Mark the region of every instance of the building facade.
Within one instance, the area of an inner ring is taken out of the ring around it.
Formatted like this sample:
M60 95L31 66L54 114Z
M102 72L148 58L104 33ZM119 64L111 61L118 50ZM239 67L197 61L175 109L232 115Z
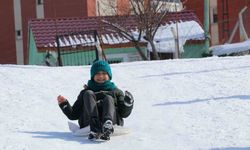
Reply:
M0 17L1 21L0 26L1 26L0 33L1 38L0 39L0 64L27 64L28 60L28 49L27 45L28 37L28 23L30 19L37 18L44 18L67 17L73 17L92 16L96 16L96 2L93 0L76 0L72 1L66 0L0 0Z
M1 25L0 34L0 64L27 64L28 60L28 49L27 45L28 41L28 23L30 19L37 18L73 17L79 17L92 16L105 15L105 6L103 1L112 2L112 0L77 0L72 1L66 0L0 0L0 27ZM245 6L249 6L250 4L249 0L210 0L210 23L211 45L221 44L226 42L229 38L238 20L238 14ZM204 21L204 0L182 0L183 6L186 9L195 11L200 21ZM245 27L249 35L250 17L249 7L243 16ZM124 6L129 7L129 0L113 0L115 4L120 11ZM240 39L240 32L238 29L232 42L238 42ZM122 10L117 13L122 15Z
M30 19L39 18L45 18L68 17L82 17L91 16L108 15L112 14L112 11L105 11L107 6L108 2L113 2L118 9L118 14L122 14L123 7L129 7L129 0L76 0L72 1L66 0L0 0L0 27L1 25L0 34L0 64L28 64L28 49L27 45L28 41L28 23Z
M118 29L103 22L100 20L105 20L105 22L112 22L116 18L115 24L125 26L128 31L133 32L134 37L136 40L139 33L138 26L135 15L131 15L129 16L107 16L85 17L74 17L47 19L32 19L29 24L29 40L28 44L29 52L29 65L36 65L60 66L67 65L85 65L92 64L95 59L104 59L111 63L124 62L138 61L142 60L140 54L136 48L134 42L125 38ZM180 54L179 58L200 58L204 52L203 46L204 38L204 31L201 26L200 22L193 11L184 10L186 11L168 13L163 19L159 28L155 35L155 45L161 59L167 59L174 58L178 45ZM144 55L149 57L152 53L152 49L145 40L144 38L140 38L138 47L140 47ZM179 43L176 42L175 37L177 23L178 21L178 29Z
M210 41L210 45L215 45L227 43L235 27L239 17L238 16L241 10L246 6L248 7L244 13L242 14L243 16L243 23L247 33L250 37L250 7L249 9L250 4L250 0L211 0L209 1L210 5L210 34L211 38ZM191 9L195 11L199 19L204 22L204 0L182 0L185 9ZM239 29L237 29L234 37L233 38L232 42L237 42L241 41L240 37L240 33Z

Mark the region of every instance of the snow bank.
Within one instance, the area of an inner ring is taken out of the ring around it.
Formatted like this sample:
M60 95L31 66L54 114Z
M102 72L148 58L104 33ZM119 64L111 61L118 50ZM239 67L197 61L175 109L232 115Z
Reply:
M212 50L214 56L215 55L221 55L234 53L248 51L250 50L250 39L247 40L242 42L229 44L220 45L211 47L210 50Z

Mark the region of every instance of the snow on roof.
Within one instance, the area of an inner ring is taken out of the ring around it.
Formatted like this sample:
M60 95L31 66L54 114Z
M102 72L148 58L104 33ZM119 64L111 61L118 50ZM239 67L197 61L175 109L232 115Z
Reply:
M157 30L154 41L155 41L156 48L158 51L159 52L174 52L176 48L175 40L175 36L173 32L173 29L175 33L177 30L177 25L178 27L178 31L179 45L180 51L183 51L183 47L185 44L187 40L204 40L204 31L200 25L195 21L190 21L182 22L183 21L177 23L173 23L165 26L162 26ZM152 50L152 49L150 45L148 43L148 48L151 52Z
M85 17L81 18L68 18L46 19L34 19L30 21L30 25L38 50L47 49L55 49L57 46L56 39L56 35L60 35L59 41L60 47L70 47L75 45L90 46L96 45L95 44L93 33L87 32L96 30L98 32L98 36L103 44L112 45L116 44L129 43L129 41L116 32L109 31L103 29L110 29L110 26L106 24L100 23L100 17ZM176 28L176 21L178 25L180 44L180 48L185 44L186 40L193 39L200 39L204 38L204 32L200 25L197 17L193 11L185 11L172 13L167 14L166 19L162 23L162 25L157 32L155 38L156 45L159 51L172 51L175 44L174 43L173 33L172 35L171 28ZM138 35L136 28L135 16L123 17L125 18L120 19L120 23L122 24L132 32L134 36ZM115 16L107 16L103 18L108 20ZM85 33L81 31L88 31ZM76 34L72 34L73 31ZM79 34L76 33L79 32Z
M242 42L229 44L219 45L210 47L211 52L212 50L213 55L218 55L229 54L238 52L242 52L250 50L250 39L247 40Z

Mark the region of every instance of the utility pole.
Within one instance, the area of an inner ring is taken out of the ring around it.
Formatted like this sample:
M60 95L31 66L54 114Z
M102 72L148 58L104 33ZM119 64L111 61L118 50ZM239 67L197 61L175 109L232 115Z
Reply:
M177 33L174 27L171 27L171 31L173 35L175 44L175 51L173 57L174 59L178 59L178 57L179 45Z
M180 57L180 53L179 42L179 36L178 21L179 21L178 18L179 20L177 9L176 3L175 1L175 6L176 20L176 32L174 31L172 31L175 39L175 45L176 49L175 53L174 58L177 59Z
M209 21L210 23L209 19L210 20L209 16L210 12L209 10L210 6L210 0L204 0L204 24L205 40L205 49L207 53L209 51L210 39L209 30L210 26Z

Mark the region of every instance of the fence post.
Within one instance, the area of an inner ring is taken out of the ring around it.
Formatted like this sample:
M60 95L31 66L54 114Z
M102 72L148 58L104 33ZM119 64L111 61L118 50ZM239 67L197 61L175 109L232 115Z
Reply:
M209 16L210 18L209 14L210 10L209 11L210 7L210 0L204 0L204 24L205 40L205 48L206 52L209 52L210 38L209 31L210 25L210 21L208 20L210 20Z
M57 58L58 64L59 66L63 66L61 58L60 49L59 37L57 34L56 38L57 48L58 57Z
M99 51L97 47L97 32L98 31L94 30L94 34L95 46L96 60L100 60L99 55Z

